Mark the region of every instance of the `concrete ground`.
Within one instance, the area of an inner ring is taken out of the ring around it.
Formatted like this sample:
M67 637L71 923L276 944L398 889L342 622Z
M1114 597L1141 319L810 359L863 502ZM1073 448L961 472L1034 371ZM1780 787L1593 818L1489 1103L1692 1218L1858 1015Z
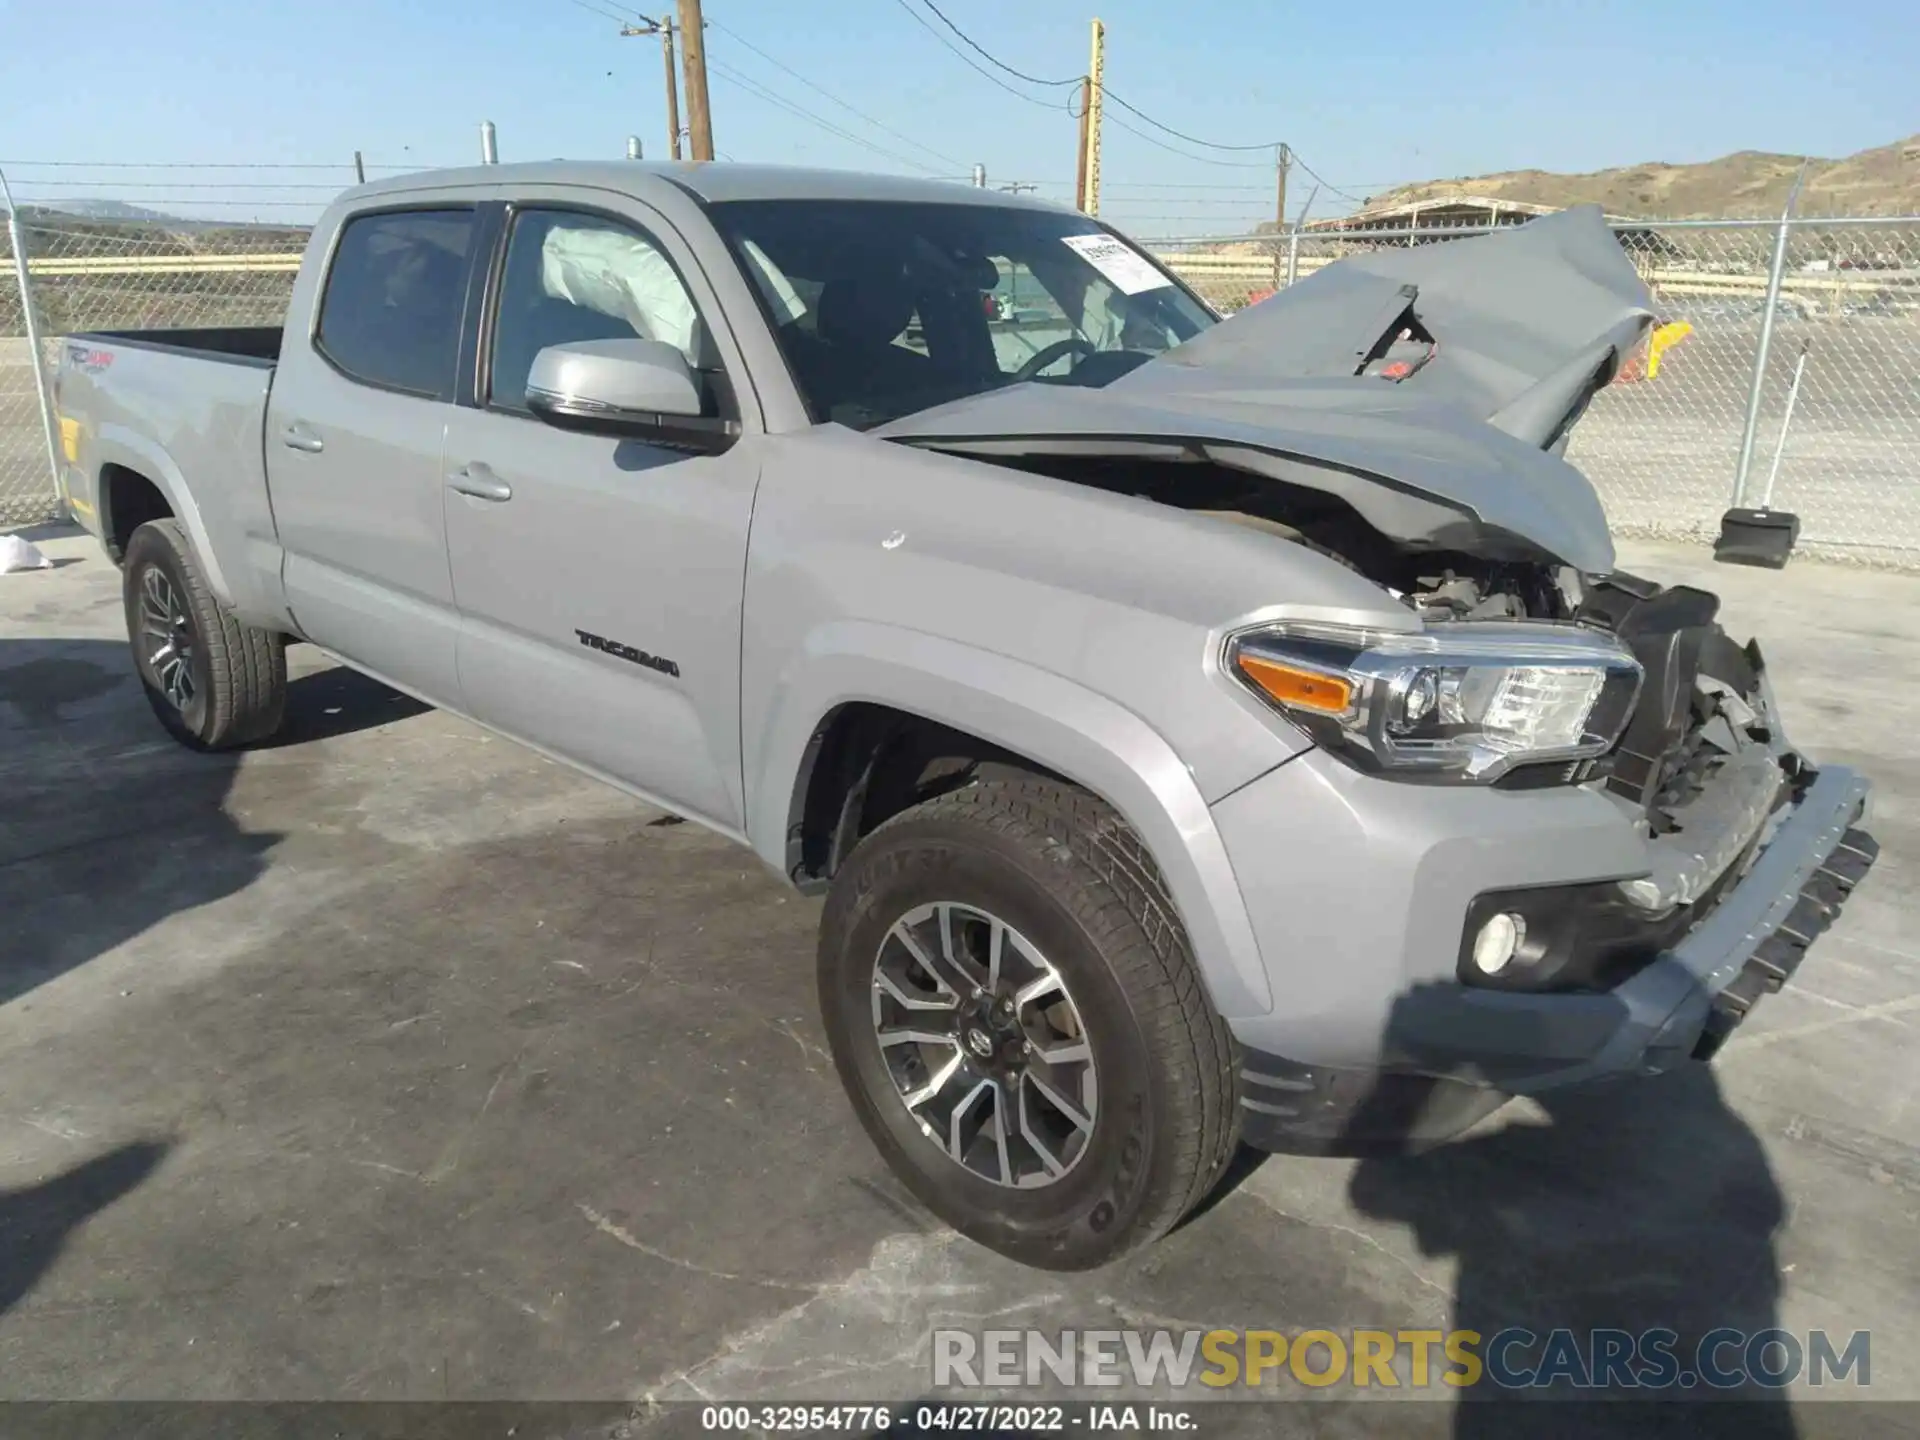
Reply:
M1920 776L1911 741L1920 662L1920 580L1798 563L1781 574L1712 567L1697 550L1627 546L1628 567L1721 589L1734 625L1762 633L1796 737L1816 755L1863 766L1875 779L1880 865L1786 992L1765 1002L1712 1068L1506 1110L1468 1139L1418 1160L1269 1160L1164 1243L1111 1270L1075 1277L1026 1271L954 1238L904 1195L849 1117L813 1009L814 903L789 895L741 850L297 650L289 732L242 759L196 757L167 742L147 711L125 653L117 576L84 536L45 541L60 569L0 578L0 1396L175 1399L720 1398L903 1399L926 1393L934 1326L1406 1328L1596 1325L1872 1330L1872 1395L1920 1400L1920 946L1915 935ZM1795 1394L1803 1428L1833 1390ZM1305 1406L1261 1433L1312 1430Z

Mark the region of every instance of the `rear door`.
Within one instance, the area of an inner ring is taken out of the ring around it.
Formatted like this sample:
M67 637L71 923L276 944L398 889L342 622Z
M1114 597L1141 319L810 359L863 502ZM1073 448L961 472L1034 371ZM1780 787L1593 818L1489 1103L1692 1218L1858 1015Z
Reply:
M757 421L723 453L697 453L641 438L617 438L555 429L534 418L524 402L528 371L541 347L564 342L640 336L677 345L698 372L709 416L740 420L735 387L748 396L742 359L718 319L717 301L685 242L658 214L638 201L593 191L593 209L557 190L511 207L484 320L478 393L451 421L445 458L449 553L460 612L459 667L462 692L473 717L729 832L743 830L739 728L740 629L745 553L762 443Z
M455 656L457 621L446 549L443 447L456 393L464 315L477 252L480 212L473 206L440 204L354 214L339 230L308 336L287 341L270 399L266 432L268 470L289 608L305 636L392 682L437 702L460 705Z

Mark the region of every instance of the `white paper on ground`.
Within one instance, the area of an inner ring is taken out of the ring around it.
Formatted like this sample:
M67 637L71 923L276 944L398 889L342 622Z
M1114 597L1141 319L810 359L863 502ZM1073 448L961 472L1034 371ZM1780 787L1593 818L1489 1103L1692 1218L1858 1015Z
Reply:
M0 574L51 568L53 562L28 541L17 534L0 535Z
M1171 285L1170 279L1125 243L1109 235L1076 235L1063 238L1063 243L1082 257L1123 293L1130 295Z

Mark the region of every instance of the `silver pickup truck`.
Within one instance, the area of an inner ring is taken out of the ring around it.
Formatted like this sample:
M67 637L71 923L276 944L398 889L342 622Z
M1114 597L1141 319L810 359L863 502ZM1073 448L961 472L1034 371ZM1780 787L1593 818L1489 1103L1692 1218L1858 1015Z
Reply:
M746 844L790 885L826 895L817 962L823 1020L852 1108L903 1181L958 1230L1025 1263L1097 1266L1165 1232L1216 1183L1236 1145L1325 1152L1432 1143L1515 1095L1704 1060L1792 969L1872 861L1860 775L1811 763L1786 741L1759 650L1720 629L1715 596L1619 574L1600 501L1563 455L1568 430L1647 332L1650 298L1596 212L1567 212L1491 237L1359 255L1224 321L1155 260L1086 215L993 192L894 179L740 166L547 163L417 175L348 191L314 229L284 329L72 335L57 386L71 506L122 567L133 659L159 720L184 744L212 750L262 740L282 719L287 643L306 640L348 664Z

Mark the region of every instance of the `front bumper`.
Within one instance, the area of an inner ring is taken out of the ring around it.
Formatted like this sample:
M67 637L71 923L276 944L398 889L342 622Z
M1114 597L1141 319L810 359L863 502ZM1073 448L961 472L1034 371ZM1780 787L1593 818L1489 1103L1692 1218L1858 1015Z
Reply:
M1505 1097L1614 1075L1657 1072L1687 1059L1710 1057L1762 996L1785 982L1874 861L1878 846L1856 826L1865 811L1868 782L1853 770L1837 766L1803 775L1744 870L1679 938L1621 983L1600 993L1546 993L1466 987L1452 973L1460 926L1405 938L1398 983L1376 974L1388 991L1371 1054L1352 1039L1319 1048L1274 1017L1234 1024L1244 1049L1240 1088L1243 1126L1248 1143L1271 1149L1365 1148L1394 1139L1442 1139L1496 1107ZM1506 841L1493 833L1489 866L1432 863L1444 843L1422 853L1409 886L1415 909L1438 915L1446 908L1420 898L1424 881L1442 883L1504 864ZM1597 841L1590 835L1561 849L1572 880ZM1577 812L1570 794L1550 813L1560 825ZM1535 838L1541 852L1555 851L1555 835L1549 830ZM1271 923L1260 931L1264 954L1275 932ZM1277 1016L1288 992L1276 982ZM1471 895L1454 892L1463 910Z

